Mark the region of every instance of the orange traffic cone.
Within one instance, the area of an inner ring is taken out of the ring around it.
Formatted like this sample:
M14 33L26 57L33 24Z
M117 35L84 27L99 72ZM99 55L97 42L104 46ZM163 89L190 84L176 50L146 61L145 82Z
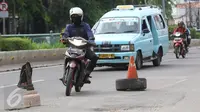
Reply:
M126 79L120 79L116 80L116 90L119 91L134 90L145 90L147 87L147 82L145 78L138 78L138 76L136 68L134 61L134 57L132 55L130 58L128 70L127 77Z
M132 55L130 58L128 70L127 78L129 79L133 78L138 79L138 77L135 65L134 58Z

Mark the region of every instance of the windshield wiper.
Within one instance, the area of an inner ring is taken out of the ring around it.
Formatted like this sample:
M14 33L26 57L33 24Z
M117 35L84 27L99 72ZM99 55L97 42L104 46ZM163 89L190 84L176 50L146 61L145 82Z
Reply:
M114 33L118 33L116 32L105 32L101 34L107 34Z
M130 31L125 31L122 33L131 33L136 31L128 30Z

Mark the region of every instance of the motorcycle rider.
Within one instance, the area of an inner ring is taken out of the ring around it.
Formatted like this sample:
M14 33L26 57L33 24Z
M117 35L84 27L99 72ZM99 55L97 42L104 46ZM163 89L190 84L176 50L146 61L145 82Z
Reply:
M178 23L178 29L177 27L174 31L174 33L177 32L181 32L179 33L183 34L183 38L185 38L184 43L186 50L187 51L188 51L187 47L188 48L187 42L188 38L187 40L188 36L187 38L188 33L187 29L186 29L183 21L182 21Z
M72 24L70 24L66 25L66 28L63 34L62 38L68 38L76 36L78 36L82 37L90 42L94 42L94 36L88 23L84 22L83 21L83 10L81 8L77 7L72 7L74 8L71 8L69 12L70 16L70 21L71 19ZM91 83L91 81L89 80L91 72L93 71L96 66L96 63L98 59L97 55L89 48L87 49L86 50L86 55L85 55L87 59L90 59L91 61L87 67L86 70L86 77L84 81L86 83ZM63 78L61 78L60 79L63 83ZM61 38L62 43L63 42Z

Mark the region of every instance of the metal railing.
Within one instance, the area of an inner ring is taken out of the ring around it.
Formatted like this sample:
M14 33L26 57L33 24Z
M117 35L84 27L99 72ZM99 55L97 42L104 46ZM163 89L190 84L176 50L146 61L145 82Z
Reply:
M2 38L10 38L15 37L18 38L16 37L26 38L30 38L33 42L38 43L46 42L50 44L53 44L59 41L60 35L60 33L53 33L49 32L51 33L41 34L16 34L12 35L14 34L4 35L0 35Z

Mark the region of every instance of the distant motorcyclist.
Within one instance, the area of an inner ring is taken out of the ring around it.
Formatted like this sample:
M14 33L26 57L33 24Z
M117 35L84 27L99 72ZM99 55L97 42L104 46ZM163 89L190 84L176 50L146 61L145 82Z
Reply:
M187 42L188 39L187 34L188 36L188 31L185 27L185 25L183 21L182 21L178 23L178 27L175 29L173 33L178 32L179 32L184 35L183 36L182 38L186 39L184 40L184 44L187 52L188 48L187 50L188 47Z
M186 28L187 41L187 45L189 46L191 42L191 33L190 29L186 27L186 25L183 26ZM189 39L189 37L190 37L190 38Z
M178 27L174 30L174 34L176 32L179 32L183 34L186 33L187 30L186 29L183 22L182 21L178 23Z
M79 36L89 41L90 42L94 42L94 36L92 31L88 23L84 22L83 21L83 10L81 8L77 7L72 7L74 8L71 8L69 12L70 16L70 19L72 23L73 24L69 24L67 25L63 35L61 39L62 41L62 38L71 38L69 37ZM87 49L86 50L86 55L85 55L87 59L90 59L91 61L87 67L86 74L85 72L86 76L85 83L91 83L91 81L89 80L91 72L93 71L96 66L96 63L98 59L97 55L89 48ZM62 82L63 77L59 79L61 80Z

